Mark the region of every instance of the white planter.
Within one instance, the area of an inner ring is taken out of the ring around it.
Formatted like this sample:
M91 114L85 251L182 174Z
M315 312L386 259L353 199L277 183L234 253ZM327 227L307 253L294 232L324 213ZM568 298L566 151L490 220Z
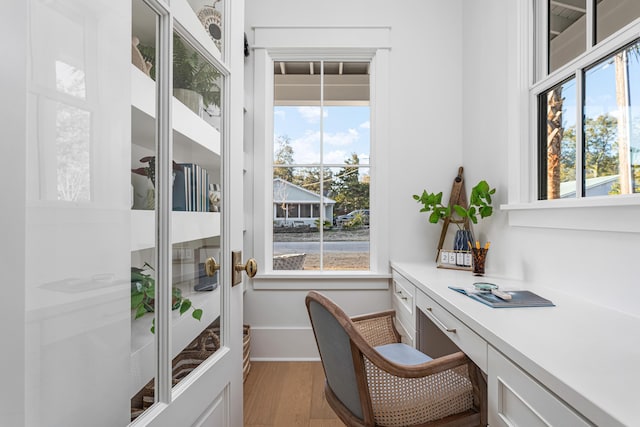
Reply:
M187 89L178 88L174 88L173 93L175 98L181 102L200 117L202 118L204 109L203 98L201 94L195 91Z

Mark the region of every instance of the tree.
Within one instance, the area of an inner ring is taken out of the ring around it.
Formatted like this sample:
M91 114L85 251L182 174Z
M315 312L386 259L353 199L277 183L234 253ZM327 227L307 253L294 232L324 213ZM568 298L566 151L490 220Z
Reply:
M339 214L347 213L357 209L365 209L369 208L369 185L368 181L360 180L359 175L360 170L359 166L359 159L356 153L352 153L351 158L345 160L346 166L338 172L334 179L332 189L333 198L336 202L336 212Z
M295 174L294 180L295 184L317 194L321 193L320 184L320 168L311 168L307 169L302 169L299 174ZM326 195L329 192L333 176L332 171L325 168L323 174L324 175L323 182L323 190Z
M560 182L574 181L576 178L576 137L575 126L572 126L564 130L561 144L560 167Z
M278 146L275 152L274 159L274 165L292 165L294 160L293 156L294 154L293 149L291 146L289 137L285 135L277 137L275 142ZM274 166L273 175L274 178L281 178L286 181L290 182L294 182L294 171L292 167L286 167L284 166L280 167Z
M548 92L547 97L547 199L555 199L560 198L560 185L561 165L560 161L561 155L561 148L563 136L562 112L563 108L562 86L558 86Z
M602 176L614 175L618 174L618 164L619 166L617 135L617 119L607 114L596 117L595 119L587 118L585 121L585 179Z

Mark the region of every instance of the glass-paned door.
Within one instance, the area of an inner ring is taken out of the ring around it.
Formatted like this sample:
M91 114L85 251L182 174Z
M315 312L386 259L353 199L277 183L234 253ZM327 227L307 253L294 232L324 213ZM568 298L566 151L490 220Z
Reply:
M228 191L232 177L242 182L242 151L228 141L242 138L242 85L230 86L231 62L243 68L243 52L221 52L226 40L242 41L242 8L227 9L220 0L220 46L199 20L191 1L132 0L128 2L87 2L83 0L29 0L23 4L24 36L16 35L16 42L26 45L25 76L8 73L24 96L24 137L9 140L16 157L8 163L25 198L14 198L17 232L6 239L5 247L15 248L16 260L7 271L13 312L24 313L24 329L19 322L9 335L2 329L2 338L15 344L10 354L25 355L23 365L16 363L8 405L13 426L147 426L238 425L242 418L242 286L231 287L231 255L224 247L242 248L241 207L242 185ZM22 7L14 1L12 12ZM4 425L4 403L0 423Z
M24 248L24 263L15 266L24 268L24 346L24 403L15 405L14 411L24 407L24 426L123 426L129 424L130 256L131 186L130 157L130 54L121 48L130 44L130 4L115 2L108 4L78 0L49 1L31 0L24 2L28 24L26 92L26 158L20 157L25 141L12 139L17 164L23 159L22 173L14 175L17 182L25 179L24 242L6 241L6 245ZM14 288L23 284L14 282L5 284ZM15 32L16 42L21 38L20 32ZM19 391L14 393L16 399L23 397ZM19 324L13 330L22 331Z

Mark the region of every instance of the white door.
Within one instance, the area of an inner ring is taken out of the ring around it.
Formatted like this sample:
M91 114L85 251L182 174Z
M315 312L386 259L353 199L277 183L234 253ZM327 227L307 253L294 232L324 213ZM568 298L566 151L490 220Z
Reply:
M2 87L6 95L0 100L7 134L0 151L7 164L2 172L3 222L2 269L9 306L1 316L0 338L6 343L1 371L8 384L0 399L0 425L51 426L235 426L242 425L242 286L231 285L231 250L242 250L242 132L242 30L243 2L190 0L133 0L124 2L72 0L10 0L2 6L3 36L15 45L6 50ZM187 79L196 95L196 104L171 89Z

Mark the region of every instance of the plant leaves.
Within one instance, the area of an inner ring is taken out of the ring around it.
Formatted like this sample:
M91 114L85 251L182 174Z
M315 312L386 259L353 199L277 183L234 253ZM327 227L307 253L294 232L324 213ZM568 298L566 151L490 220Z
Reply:
M180 315L182 315L190 308L192 304L190 300L188 299L183 299L183 300L180 306Z
M132 294L131 297L131 308L134 309L140 305L141 305L144 297L145 296L141 293L137 293L139 294Z
M466 209L459 205L454 205L453 209L454 209L457 214L461 217L464 218L468 216L468 213Z
M488 184L485 180L483 180L479 182L475 188L481 194L486 194L490 189L490 188Z
M480 208L480 214L482 218L484 218L492 215L493 208L490 206L485 206Z
M439 212L435 211L431 213L431 214L429 217L429 222L434 224L438 222L440 218Z
M147 312L144 306L142 304L138 306L136 310L135 319L137 319L143 316Z
M193 314L192 312L192 317L198 320L202 320L201 319L203 313L203 310L201 309L194 309Z

